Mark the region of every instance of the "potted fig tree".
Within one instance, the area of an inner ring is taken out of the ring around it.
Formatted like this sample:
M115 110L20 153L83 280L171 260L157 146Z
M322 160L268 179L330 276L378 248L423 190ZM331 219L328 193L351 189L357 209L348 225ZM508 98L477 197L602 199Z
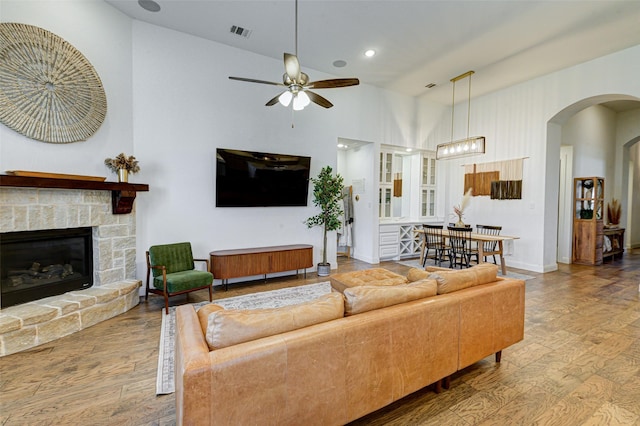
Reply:
M326 166L320 172L317 178L311 178L310 180L313 184L313 204L321 209L320 213L307 219L305 222L309 229L315 226L323 226L323 251L322 262L317 265L317 272L319 276L328 276L330 273L330 264L327 260L327 231L337 231L341 227L340 217L342 213L342 209L340 205L340 201L342 197L343 179L339 174L333 175L332 167Z

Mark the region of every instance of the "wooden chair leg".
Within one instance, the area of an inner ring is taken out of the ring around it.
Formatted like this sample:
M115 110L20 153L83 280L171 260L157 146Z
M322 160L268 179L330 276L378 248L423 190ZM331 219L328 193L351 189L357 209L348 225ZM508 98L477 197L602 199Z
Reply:
M495 361L496 363L500 363L501 361L501 352L503 351L499 351L495 353Z
M168 310L169 300L168 296L165 292L164 294L165 308L165 312L168 316L169 313Z

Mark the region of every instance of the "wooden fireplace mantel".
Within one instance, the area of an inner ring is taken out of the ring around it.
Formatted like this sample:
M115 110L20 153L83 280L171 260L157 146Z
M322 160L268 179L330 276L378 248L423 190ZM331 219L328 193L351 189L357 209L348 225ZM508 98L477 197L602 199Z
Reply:
M37 188L60 189L97 190L107 190L112 192L112 210L113 214L127 214L132 211L133 203L138 192L144 192L149 191L149 184L137 184L99 181L75 179L68 179L37 177L8 175L0 174L0 187L24 187Z

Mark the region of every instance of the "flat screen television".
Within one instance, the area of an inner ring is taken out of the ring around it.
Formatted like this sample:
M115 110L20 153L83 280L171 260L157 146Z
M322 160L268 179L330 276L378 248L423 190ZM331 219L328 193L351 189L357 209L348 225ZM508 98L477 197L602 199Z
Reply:
M310 163L310 157L282 154L277 154L218 148L216 152L216 207L258 207L281 206L307 206L308 202Z

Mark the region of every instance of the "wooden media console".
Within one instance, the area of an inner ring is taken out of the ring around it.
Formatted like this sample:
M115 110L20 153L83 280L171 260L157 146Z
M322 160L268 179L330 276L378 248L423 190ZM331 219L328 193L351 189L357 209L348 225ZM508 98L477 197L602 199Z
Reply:
M286 245L280 246L214 251L210 253L212 271L215 279L220 279L227 289L228 279L257 275L264 275L265 279L269 273L275 273L296 270L296 275L299 269L303 269L306 277L306 268L313 267L313 245Z

